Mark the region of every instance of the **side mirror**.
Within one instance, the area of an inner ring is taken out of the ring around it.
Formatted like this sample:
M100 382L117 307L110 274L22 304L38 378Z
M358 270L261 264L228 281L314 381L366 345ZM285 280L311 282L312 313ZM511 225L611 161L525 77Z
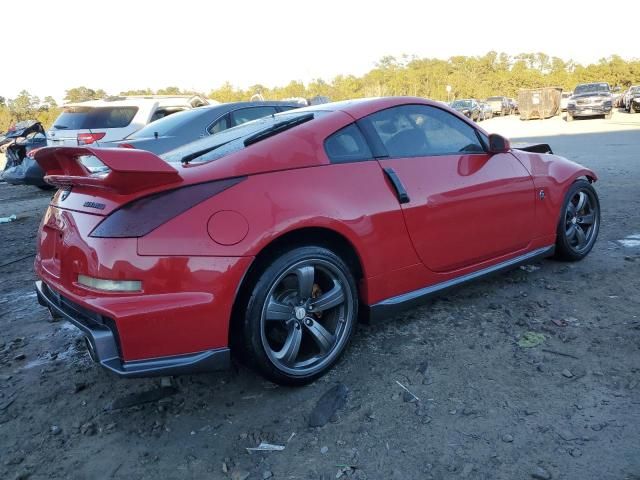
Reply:
M489 153L504 153L509 152L511 148L509 140L502 136L497 134L489 134Z

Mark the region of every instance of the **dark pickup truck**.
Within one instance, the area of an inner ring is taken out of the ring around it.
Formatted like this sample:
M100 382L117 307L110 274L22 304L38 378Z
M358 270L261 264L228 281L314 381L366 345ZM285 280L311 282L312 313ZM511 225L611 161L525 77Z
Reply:
M576 86L567 104L567 121L572 121L574 117L593 116L602 115L607 119L611 118L613 110L611 89L608 83L602 82L594 83L580 84Z

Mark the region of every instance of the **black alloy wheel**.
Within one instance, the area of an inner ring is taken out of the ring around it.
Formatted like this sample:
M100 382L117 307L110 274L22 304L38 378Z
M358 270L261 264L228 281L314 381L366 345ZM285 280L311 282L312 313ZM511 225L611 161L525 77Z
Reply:
M561 259L574 261L583 259L591 250L596 240L600 225L600 205L596 191L588 181L582 179L575 182L570 188L566 195L558 227L556 246L556 256Z
M358 303L357 291L352 273L342 259L329 250L321 247L300 247L285 253L264 270L256 284L248 305L245 320L245 341L248 352L261 372L277 383L289 385L302 385L310 382L327 372L344 351L353 333L357 317Z

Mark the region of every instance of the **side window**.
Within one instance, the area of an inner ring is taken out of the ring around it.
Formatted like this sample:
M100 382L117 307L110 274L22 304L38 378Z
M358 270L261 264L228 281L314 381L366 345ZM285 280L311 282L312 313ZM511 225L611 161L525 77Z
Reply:
M373 159L372 154L366 141L359 129L355 124L351 124L329 136L324 143L325 151L332 163L345 163Z
M229 128L228 124L229 122L229 115L227 114L220 118L207 129L208 132L213 135Z
M277 113L275 107L263 106L265 107L252 107L238 110L231 113L231 127L235 126L260 118Z
M438 108L422 105L405 105L384 110L366 117L365 121L369 122L380 138L390 157L408 157L442 155L465 153L482 153L484 149L473 127L449 113Z

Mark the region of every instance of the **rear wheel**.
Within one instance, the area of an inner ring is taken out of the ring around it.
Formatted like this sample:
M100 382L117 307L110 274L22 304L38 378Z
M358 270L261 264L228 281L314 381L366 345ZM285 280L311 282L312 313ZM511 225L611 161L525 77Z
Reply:
M356 284L351 272L343 260L328 249L316 246L306 246L291 250L281 255L269 266L263 270L254 286L245 311L243 332L245 352L252 363L267 377L276 383L288 385L301 385L311 382L325 373L333 366L345 349L354 331L358 308L358 298Z
M577 180L570 188L566 195L557 228L556 257L563 260L576 261L585 257L591 250L596 240L600 224L600 206L597 194L592 185L587 180Z

